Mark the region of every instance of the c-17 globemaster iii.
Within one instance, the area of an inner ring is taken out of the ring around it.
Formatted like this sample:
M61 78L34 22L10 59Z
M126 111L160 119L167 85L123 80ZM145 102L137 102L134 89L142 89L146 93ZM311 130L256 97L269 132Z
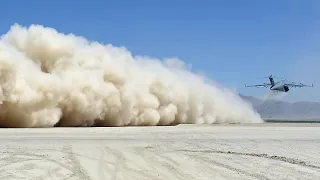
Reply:
M270 83L266 83L254 85L248 85L250 86L245 85L245 87L262 87L266 88L270 86L270 90L275 91L288 92L290 90L289 87L293 87L295 88L300 87L298 88L304 87L313 87L313 83L311 86L310 85L306 85L301 83L297 84L293 82L290 82L286 80L282 80L275 82L272 75L268 76Z

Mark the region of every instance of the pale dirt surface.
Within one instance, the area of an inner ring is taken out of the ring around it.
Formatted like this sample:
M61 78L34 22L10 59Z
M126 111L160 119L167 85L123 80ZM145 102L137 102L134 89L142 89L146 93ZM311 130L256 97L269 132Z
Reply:
M157 179L169 180L173 179L192 180L197 179L201 180L226 179L264 180L271 179L277 180L282 179L308 179L313 180L320 179L320 125L284 124L261 124L259 125L186 125L167 127L131 127L109 128L59 128L37 129L0 129L0 179L61 180L91 180L128 179L132 180Z

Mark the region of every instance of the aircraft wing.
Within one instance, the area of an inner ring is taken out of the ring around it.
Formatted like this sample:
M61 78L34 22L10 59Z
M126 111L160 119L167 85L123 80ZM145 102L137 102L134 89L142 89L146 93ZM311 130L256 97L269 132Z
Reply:
M266 87L271 86L271 84L266 84L265 82L264 84L250 85L246 85L245 83L245 87L257 87L268 88Z
M293 87L297 88L296 87L302 88L300 87L313 87L313 83L312 85L308 85L302 84L303 83L298 84L291 82L293 83L286 83L283 85Z

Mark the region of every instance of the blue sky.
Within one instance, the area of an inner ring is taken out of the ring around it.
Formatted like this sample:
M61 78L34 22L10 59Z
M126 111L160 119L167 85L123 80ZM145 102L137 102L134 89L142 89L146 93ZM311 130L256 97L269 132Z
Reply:
M63 33L72 33L85 37L90 40L95 40L105 43L110 43L117 46L124 46L135 54L152 56L160 58L169 57L177 57L186 62L192 64L193 69L204 73L212 79L245 95L262 96L266 93L267 89L244 88L244 83L259 83L266 80L257 78L272 74L294 81L317 84L320 73L317 69L320 65L320 0L271 0L267 1L245 0L240 1L236 0L187 1L177 0L149 1L145 0L125 1L121 0L89 1L80 0L68 1L57 0L53 1L20 1L12 0L2 2L0 14L0 34L5 33L15 22L25 26L32 24L40 24L54 28ZM320 100L319 88L309 89L292 89L285 100Z

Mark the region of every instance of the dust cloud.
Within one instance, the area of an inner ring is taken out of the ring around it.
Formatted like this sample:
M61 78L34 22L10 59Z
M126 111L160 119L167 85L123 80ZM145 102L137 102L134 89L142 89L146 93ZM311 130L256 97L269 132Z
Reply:
M145 56L134 56L124 48L90 41L72 34L62 34L51 28L44 27L40 25L32 25L26 28L15 23L7 33L2 36L0 42L0 127L43 127L66 126L113 126L174 125L184 123L204 124L219 123L258 123L262 121L259 115L252 109L251 105L245 102L235 94L209 81L204 77L191 72L180 59L170 58L161 60Z
M287 93L286 92L276 91L269 91L263 96L262 100L266 101L267 100L279 100L277 101L282 100L287 96Z

